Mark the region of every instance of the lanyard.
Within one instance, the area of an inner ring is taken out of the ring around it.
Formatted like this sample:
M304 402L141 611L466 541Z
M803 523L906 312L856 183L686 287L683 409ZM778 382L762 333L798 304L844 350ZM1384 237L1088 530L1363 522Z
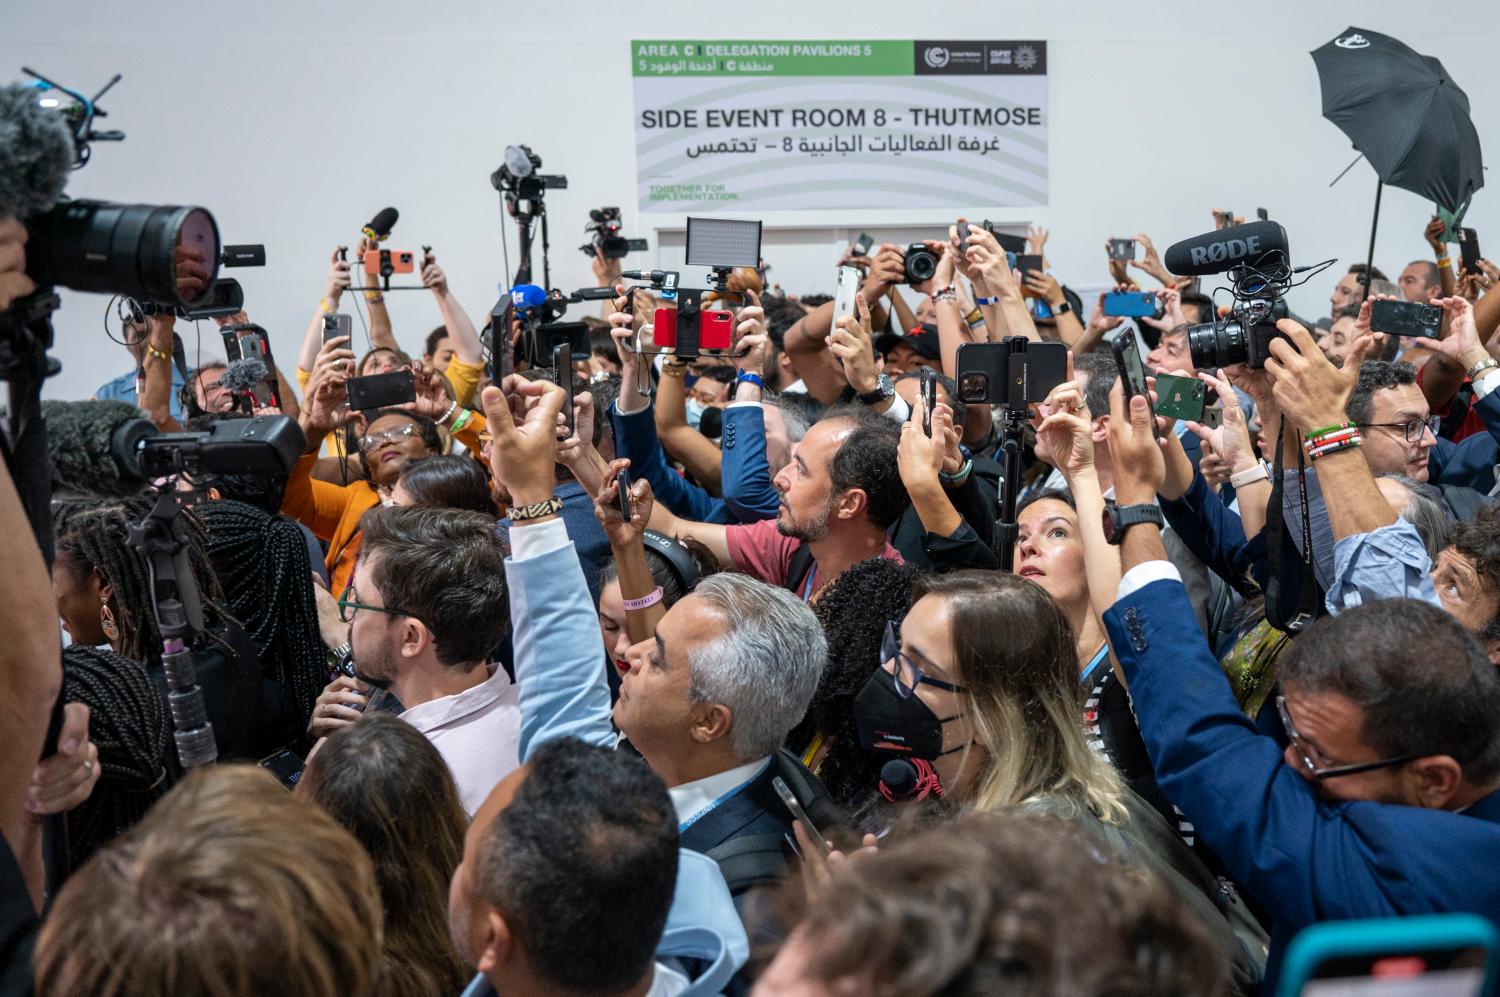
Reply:
M727 800L743 790L761 776L769 765L772 759L768 759L766 763L749 778L729 790L700 809L679 824L679 834L683 833L694 824L714 810Z
M1107 667L1109 648L1107 642L1100 647L1084 670L1081 677L1081 684L1086 688L1092 688L1095 683L1101 667Z
M802 597L805 604L809 603L814 590L813 585L816 576L817 566L815 561L809 569L807 576L804 583Z

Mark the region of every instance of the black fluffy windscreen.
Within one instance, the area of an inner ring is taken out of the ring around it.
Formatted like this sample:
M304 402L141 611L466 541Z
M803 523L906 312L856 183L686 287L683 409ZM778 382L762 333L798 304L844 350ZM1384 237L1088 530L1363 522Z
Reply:
M60 111L39 106L37 89L27 85L13 84L0 88L0 217L27 217L47 210L55 205L62 193L75 156L74 138Z

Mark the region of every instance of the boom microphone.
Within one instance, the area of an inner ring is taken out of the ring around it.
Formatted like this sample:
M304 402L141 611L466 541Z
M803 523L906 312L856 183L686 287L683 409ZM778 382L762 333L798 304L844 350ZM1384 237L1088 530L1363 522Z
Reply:
M23 218L53 208L61 195L75 156L73 137L62 114L55 109L42 107L38 101L38 90L31 85L0 86L0 218L11 217Z
M393 207L385 207L362 229L363 234L368 238L379 241L383 241L388 238L399 217L399 211Z
M1289 257L1288 238L1282 225L1272 221L1256 221L1211 232L1176 243L1167 249L1164 260L1166 269L1177 276L1198 276L1222 273L1238 266L1260 268L1279 258L1283 265Z
M136 493L148 482L137 456L141 441L159 434L156 428L135 406L119 401L90 399L82 401L49 400L42 403L42 412L48 424L47 444L54 494L60 497L124 498Z
M511 289L510 294L512 302L517 313L523 313L530 309L544 305L548 299L548 292L539 286L531 284L520 284Z
M256 357L245 357L230 363L218 382L223 388L236 392L251 391L268 378L270 373L269 369L263 361Z

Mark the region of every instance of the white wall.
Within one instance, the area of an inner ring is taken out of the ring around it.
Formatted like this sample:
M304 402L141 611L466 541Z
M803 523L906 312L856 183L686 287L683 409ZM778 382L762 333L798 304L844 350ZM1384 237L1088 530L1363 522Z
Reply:
M18 78L23 63L87 90L120 70L126 77L104 104L128 141L96 148L94 162L70 182L70 194L134 201L205 204L215 212L227 242L265 242L271 266L239 273L253 317L270 329L278 356L292 358L321 291L328 253L385 203L403 212L394 243L411 248L431 242L471 312L483 312L503 280L498 201L487 180L505 145L524 140L571 183L547 200L554 213L553 284L572 288L590 283L579 232L591 206L620 204L631 235L649 234L635 208L628 40L635 37L879 38L1041 38L1049 40L1051 205L1036 218L1052 229L1049 255L1062 278L1079 286L1099 282L1104 237L1147 230L1160 245L1210 228L1209 207L1268 208L1290 233L1295 262L1364 259L1375 177L1364 163L1330 191L1327 184L1353 157L1346 138L1320 115L1318 81L1308 52L1351 24L1394 34L1439 59L1471 97L1477 128L1500 157L1500 78L1492 4L1465 0L1436 9L1395 2L1118 3L1111 0L933 5L894 0L815 4L762 0L752 5L658 0L655 4L365 1L345 8L284 2L23 3L0 3L0 79ZM63 373L48 386L51 396L80 397L128 365L100 329L104 298L67 293L56 326ZM1387 191L1376 260L1389 273L1427 252L1420 233L1432 207L1403 191ZM841 230L768 251L778 280L791 291L830 290ZM429 296L415 293L391 296L398 335L412 348L437 319ZM1485 190L1468 217L1492 255L1500 254L1500 196ZM1314 316L1325 312L1332 274L1294 296L1293 305ZM911 219L870 211L869 230ZM218 340L204 322L204 344Z

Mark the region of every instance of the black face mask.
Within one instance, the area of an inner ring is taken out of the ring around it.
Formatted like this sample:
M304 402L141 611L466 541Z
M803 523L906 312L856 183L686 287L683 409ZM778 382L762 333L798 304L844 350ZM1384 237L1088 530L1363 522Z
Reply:
M943 745L943 725L964 716L960 714L939 719L923 700L914 694L905 699L897 692L892 674L882 669L872 674L854 701L854 718L862 747L867 751L897 754L930 761L963 749L964 745L945 751Z

